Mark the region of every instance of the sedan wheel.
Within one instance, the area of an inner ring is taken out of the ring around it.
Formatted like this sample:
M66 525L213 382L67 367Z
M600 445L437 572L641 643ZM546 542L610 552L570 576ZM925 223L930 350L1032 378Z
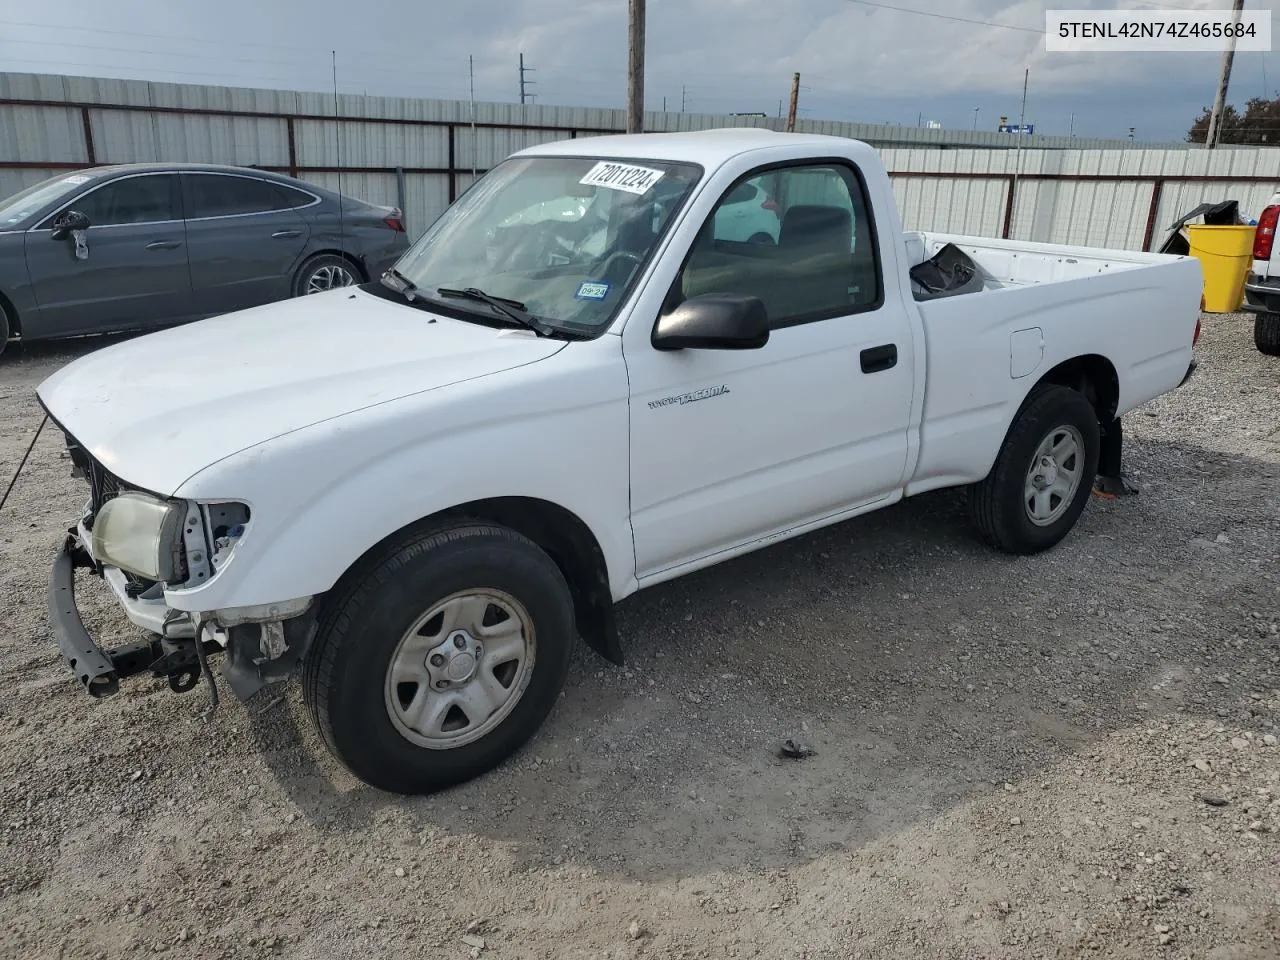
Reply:
M305 291L307 295L321 292L338 287L351 286L355 281L350 269L339 265L325 265L314 271L307 280Z
M358 268L350 261L341 256L332 254L318 255L304 263L295 276L293 287L293 296L313 295L335 289L351 286L362 282L363 278Z

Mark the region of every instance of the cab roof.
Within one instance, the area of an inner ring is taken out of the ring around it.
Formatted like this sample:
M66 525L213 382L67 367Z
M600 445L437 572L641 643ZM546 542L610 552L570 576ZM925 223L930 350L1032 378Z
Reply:
M540 144L517 152L512 156L591 156L647 159L680 162L695 162L710 170L742 153L793 146L801 156L825 152L862 159L875 156L875 151L864 142L839 136L787 133L753 127L724 127L686 132L626 134L581 137Z

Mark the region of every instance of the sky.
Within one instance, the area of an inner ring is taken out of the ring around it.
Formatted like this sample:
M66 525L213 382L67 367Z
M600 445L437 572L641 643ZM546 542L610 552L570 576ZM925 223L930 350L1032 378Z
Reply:
M1218 53L1047 53L1044 48L1045 9L1230 9L1231 0L1022 0L647 0L645 108L711 113L764 112L774 116L784 108L793 72L801 72L800 117L909 125L931 120L949 128L994 130L1000 116L1018 120L1025 68L1029 72L1026 119L1039 133L1123 138L1133 126L1137 140L1181 141L1192 122L1214 99L1221 57ZM0 0L0 70L129 78L185 83L332 91L336 58L337 88L344 93L467 99L472 61L477 100L518 102L520 53L526 58L528 91L537 103L611 107L625 106L628 0L216 0L97 0ZM1240 52L1235 57L1229 100L1239 105L1253 96L1275 97L1280 89L1280 53ZM1280 0L1246 0L1246 10L1269 9L1278 43L1275 9Z

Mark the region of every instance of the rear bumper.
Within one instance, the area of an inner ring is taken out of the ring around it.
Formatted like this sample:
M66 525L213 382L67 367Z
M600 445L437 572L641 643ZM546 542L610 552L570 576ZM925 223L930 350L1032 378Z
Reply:
M1246 278L1245 291L1245 298L1241 310L1258 313L1280 313L1280 279L1274 278L1265 278L1255 274L1251 274Z
M1186 384L1191 378L1198 366L1198 362L1193 359L1190 363L1184 376L1178 385L1179 388Z

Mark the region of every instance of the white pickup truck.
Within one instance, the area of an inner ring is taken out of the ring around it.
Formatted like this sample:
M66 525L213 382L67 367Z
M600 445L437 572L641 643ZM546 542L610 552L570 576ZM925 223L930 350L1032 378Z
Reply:
M1280 356L1280 244L1275 243L1277 229L1280 219L1280 192L1277 192L1259 215L1255 232L1250 272L1246 279L1244 309L1254 313L1254 338L1257 349L1267 355Z
M45 379L37 394L91 488L84 513L67 532L51 573L50 614L63 655L90 694L113 694L124 676L149 673L184 691L206 677L217 702L208 656L225 653L224 678L241 699L299 670L305 699L332 752L365 783L400 793L426 792L473 777L505 759L535 732L560 692L578 639L616 663L623 661L612 605L638 590L937 488L966 486L977 531L996 548L1022 554L1050 549L1076 524L1125 412L1179 386L1192 371L1203 277L1196 259L902 231L887 173L871 146L849 139L738 129L566 140L516 152L473 185L383 277L370 283L200 321L94 351ZM99 647L81 624L73 587L77 566L101 576L145 638L113 651ZM716 210L747 182L773 200L777 239L717 237Z

